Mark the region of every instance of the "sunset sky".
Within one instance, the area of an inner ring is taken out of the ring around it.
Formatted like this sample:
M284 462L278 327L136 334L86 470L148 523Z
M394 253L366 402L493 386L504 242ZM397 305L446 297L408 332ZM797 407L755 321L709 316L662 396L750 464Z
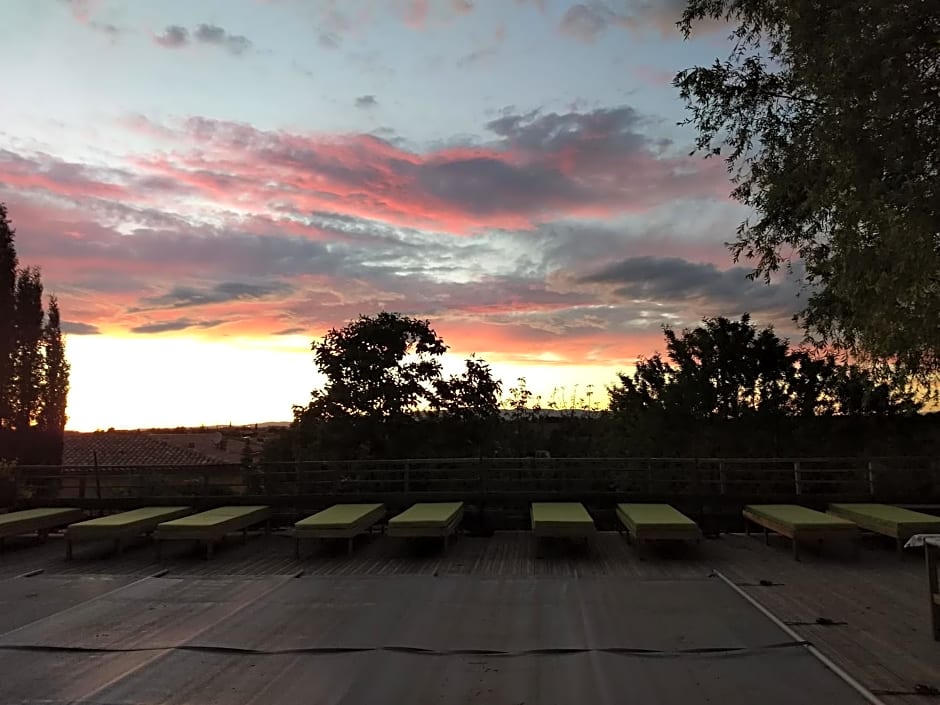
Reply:
M789 280L768 286L746 280L747 264L734 266L725 245L746 213L728 199L729 183L723 163L689 156L694 137L671 79L677 70L725 56L727 28L713 24L685 42L673 24L682 10L678 0L386 0L164 0L158 3L111 0L4 0L0 37L0 199L10 207L21 265L40 265L46 290L59 296L72 370L68 428L81 430L285 420L318 383L309 344L329 328L383 308L429 319L451 348L450 369L471 352L487 358L508 389L520 375L541 395L593 385L596 402L619 371L661 346L661 325L692 326L705 315L750 313L791 336L798 284Z

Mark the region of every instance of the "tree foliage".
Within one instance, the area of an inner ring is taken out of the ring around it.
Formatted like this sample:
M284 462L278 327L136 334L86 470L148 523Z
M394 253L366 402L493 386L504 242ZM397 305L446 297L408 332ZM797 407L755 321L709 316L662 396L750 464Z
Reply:
M744 221L731 248L735 257L755 260L755 276L768 277L795 255L804 267L810 296L799 317L814 341L832 345L874 362L892 361L928 379L940 369L940 195L937 191L940 144L940 17L935 0L914 0L845 2L841 0L690 0L679 25L687 37L702 20L723 19L731 22L733 47L727 59L680 72L673 81L690 108L700 151L725 157L734 182L733 197L753 210L755 219Z
M791 350L787 340L779 338L770 327L758 330L746 315L736 321L721 317L704 319L702 326L679 333L665 328L666 356L659 354L639 361L632 377L621 372L618 384L609 388L611 412L620 416L654 418L672 423L683 421L691 423L708 419L733 420L750 416L771 419L785 416L908 414L920 409L911 391L875 377L871 372L852 364L840 364L832 355L819 357L804 349Z
M24 432L35 427L45 431L62 434L66 421L66 403L69 385L69 365L66 359L58 303L54 296L49 299L48 314L43 308L43 287L39 270L33 267L19 268L14 241L15 232L8 218L5 206L0 203L0 429L9 432Z
M487 438L487 432L498 419L498 402L501 386L484 360L470 356L461 374L444 377L441 360L448 347L428 322L394 313L382 312L374 316L362 316L340 329L330 329L322 340L312 344L316 365L326 379L322 388L313 391L308 406L294 408L293 455L392 457L417 453L436 438L439 453L452 446L463 454L471 447L479 452ZM428 433L431 423L435 424L435 433Z
M14 380L13 372L15 345L15 327L11 324L14 320L16 308L16 287L18 260L14 245L15 232L8 218L5 205L0 202L0 428L12 425L13 411L12 407Z
M66 358L57 297L53 296L49 299L47 320L42 332L42 339L44 359L44 378L40 392L39 423L40 428L51 430L63 430L67 419L66 412L66 404L69 388L70 365Z

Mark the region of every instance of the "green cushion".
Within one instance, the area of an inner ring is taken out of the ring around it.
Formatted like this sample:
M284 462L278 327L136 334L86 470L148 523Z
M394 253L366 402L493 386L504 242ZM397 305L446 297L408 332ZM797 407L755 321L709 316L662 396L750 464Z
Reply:
M147 507L105 516L70 525L70 528L120 528L144 522L150 522L167 517L178 516L182 512L192 511L189 507Z
M445 526L450 523L453 519L463 508L463 502L449 502L447 503L416 503L400 514L389 520L389 526L434 527Z
M814 528L827 529L825 528L854 527L853 523L845 519L797 505L783 504L749 505L744 509L757 516L795 527L807 529Z
M0 514L0 526L25 522L51 520L59 518L66 517L81 510L74 508L37 508L28 510Z
M162 530L180 528L197 528L211 527L228 522L234 519L245 517L268 510L268 506L227 506L214 509L162 523L158 526Z
M617 504L617 509L636 526L649 525L661 527L690 528L697 526L694 521L667 504L625 504Z
M295 527L299 529L311 528L322 529L339 529L351 527L365 520L372 514L378 514L384 511L384 505L379 503L372 504L337 504L295 523Z
M836 515L852 521L865 528L897 537L898 530L906 528L915 529L920 533L929 533L935 530L940 532L940 517L930 515L889 505L870 503L841 503L830 505L829 511Z
M583 505L577 502L570 503L552 502L537 502L531 504L531 515L533 523L540 524L593 524L593 520Z

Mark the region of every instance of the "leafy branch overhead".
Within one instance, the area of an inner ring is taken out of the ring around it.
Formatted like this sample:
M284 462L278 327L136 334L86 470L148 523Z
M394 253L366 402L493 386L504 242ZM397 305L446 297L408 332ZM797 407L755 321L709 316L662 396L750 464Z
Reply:
M689 0L679 26L688 37L703 20L724 19L732 23L732 49L727 59L683 71L673 80L692 114L688 120L698 131L697 148L708 156L724 156L734 182L733 198L753 209L753 217L742 223L731 247L734 257L754 260L754 276L768 277L795 258L803 264L809 296L799 318L815 341L835 345L870 361L898 363L929 381L940 368L940 183L940 13L932 0L901 0L894 2L819 0Z

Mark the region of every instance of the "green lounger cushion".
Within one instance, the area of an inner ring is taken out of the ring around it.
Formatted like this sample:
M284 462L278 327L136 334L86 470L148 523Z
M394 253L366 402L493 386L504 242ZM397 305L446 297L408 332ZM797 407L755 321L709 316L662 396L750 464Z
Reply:
M389 520L389 528L414 527L443 528L452 522L463 509L463 502L448 502L446 503L416 503L408 509Z
M617 517L631 533L639 538L646 536L653 539L684 539L691 538L698 539L701 535L701 531L695 522L668 504L617 504Z
M157 538L170 538L178 534L187 536L202 533L209 535L219 535L228 530L238 530L267 519L270 515L270 508L266 506L226 506L160 523L157 527Z
M193 510L189 507L147 507L105 516L73 524L68 527L66 535L70 538L80 538L98 536L105 538L112 536L141 533L155 529L158 524L191 514Z
M543 526L552 525L568 526L573 525L593 525L593 519L582 504L577 502L568 503L554 502L537 502L531 504L531 515L533 523Z
M697 524L692 520L668 504L617 504L617 511L635 525L653 525L680 529L685 528L697 528Z
M80 520L84 517L82 510L75 508L37 508L3 514L0 514L0 536L11 536L54 528Z
M531 517L532 529L536 535L565 537L584 536L593 534L595 530L593 519L581 503L536 502L531 504Z
M930 515L889 505L869 503L841 503L828 506L830 513L851 521L868 530L897 538L915 534L940 532L940 517Z
M797 505L783 504L749 505L744 510L757 517L798 529L828 530L851 529L856 528L854 524L846 519Z
M337 504L295 523L295 528L299 531L333 529L348 529L363 525L367 526L381 518L385 511L384 505L380 503L372 504Z

